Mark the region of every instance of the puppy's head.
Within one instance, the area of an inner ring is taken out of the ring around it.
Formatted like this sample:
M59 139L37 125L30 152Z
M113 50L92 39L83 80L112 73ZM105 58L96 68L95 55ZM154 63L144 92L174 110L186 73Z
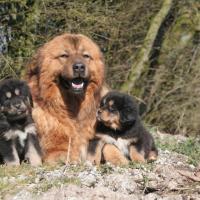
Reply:
M117 130L123 130L129 127L134 125L138 117L138 111L137 104L136 104L131 96L114 91L107 93L107 95L103 97L100 103L100 107L97 112L97 120L101 122L106 126L112 129Z
M25 118L30 114L32 105L32 101L29 89L25 82L20 80L14 79L7 79L0 82L0 92L1 96L0 97L0 107L1 111L6 117L9 121L15 121L20 120Z

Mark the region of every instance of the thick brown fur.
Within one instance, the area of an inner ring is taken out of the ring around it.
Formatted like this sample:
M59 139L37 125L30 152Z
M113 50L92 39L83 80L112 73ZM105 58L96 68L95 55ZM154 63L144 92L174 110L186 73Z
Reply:
M96 108L99 102L101 96L104 91L104 63L102 55L97 45L92 40L85 36L80 34L63 34L54 38L39 49L28 65L27 77L32 94L34 103L33 116L39 132L41 146L44 154L44 161L51 163L57 162L58 160L67 161L80 161L81 159L85 159L88 141L90 139L94 137L94 127L96 119ZM75 63L80 63L84 65L84 81L86 78L87 84L83 83L85 87L81 94L77 94L65 85L62 85L62 81L70 80L74 78L75 74L73 67Z

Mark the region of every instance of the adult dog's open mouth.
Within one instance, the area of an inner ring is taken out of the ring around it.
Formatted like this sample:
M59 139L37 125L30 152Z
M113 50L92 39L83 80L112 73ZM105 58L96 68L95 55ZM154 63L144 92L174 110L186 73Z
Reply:
M71 90L73 93L78 94L83 93L87 85L87 82L89 82L85 79L80 77L76 78L70 80L65 77L61 76L60 77L60 83L62 86L63 87L66 89Z

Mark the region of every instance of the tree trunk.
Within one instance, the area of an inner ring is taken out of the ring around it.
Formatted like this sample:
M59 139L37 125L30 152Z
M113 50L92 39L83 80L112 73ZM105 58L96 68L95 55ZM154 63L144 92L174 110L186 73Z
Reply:
M158 34L159 30L169 13L172 8L173 2L173 0L164 0L163 4L160 10L154 18L155 19L153 19L148 32L144 41L143 47L141 49L137 58L137 61L132 65L130 73L126 82L122 85L121 89L126 92L130 93L133 89L137 80L139 79L141 75L145 70L149 63L149 59L151 54L154 43Z

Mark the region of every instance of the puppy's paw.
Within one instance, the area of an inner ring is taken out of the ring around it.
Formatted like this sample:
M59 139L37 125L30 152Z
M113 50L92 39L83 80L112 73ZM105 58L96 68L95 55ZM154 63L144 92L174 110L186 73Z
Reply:
M7 161L4 163L8 166L19 166L20 165L20 161L18 160L14 160L16 161Z
M100 156L95 154L96 155L92 155L90 153L87 157L87 161L94 165L100 165L101 161L101 154Z
M133 146L130 146L130 155L131 161L133 161L141 163L145 163L146 161L144 157L144 152L138 152L138 151L135 146L131 145Z
M27 159L30 164L30 165L34 166L38 166L42 165L42 161L41 157L37 156L32 156L31 158Z
M157 151L150 151L150 153L148 155L147 161L150 162L152 162L157 160L158 155Z

